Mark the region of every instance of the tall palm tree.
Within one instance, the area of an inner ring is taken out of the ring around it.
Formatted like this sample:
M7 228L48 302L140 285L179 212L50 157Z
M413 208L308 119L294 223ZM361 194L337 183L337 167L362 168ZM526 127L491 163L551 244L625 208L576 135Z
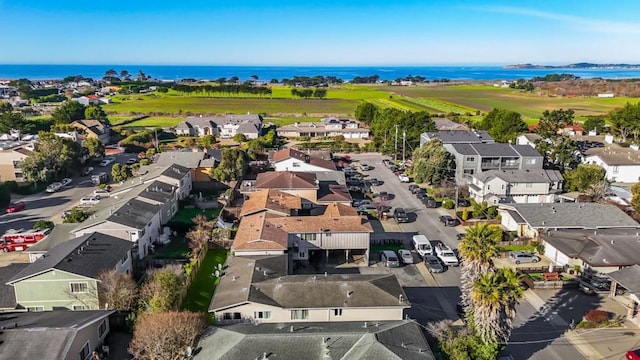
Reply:
M492 258L498 255L498 244L502 237L502 231L498 226L485 223L480 223L470 227L461 241L458 248L462 259L461 278L461 283L462 301L466 308L468 314L473 313L472 304L470 297L474 282L483 275L494 271Z
M473 319L473 325L476 332L485 342L491 342L504 343L508 340L513 326L512 321L515 316L515 306L522 297L524 292L520 286L520 282L516 272L510 268L502 268L491 273L487 273L474 282L471 294L471 300L473 304L474 311L472 315Z

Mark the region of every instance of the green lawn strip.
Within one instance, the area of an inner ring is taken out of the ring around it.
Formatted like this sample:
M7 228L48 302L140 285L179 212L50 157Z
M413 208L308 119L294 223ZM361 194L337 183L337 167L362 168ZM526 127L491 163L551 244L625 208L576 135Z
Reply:
M434 109L439 110L437 111L447 113L451 112L464 114L468 112L475 113L477 109L466 106L457 105L457 104L438 99L432 98L407 98L408 100L417 104L425 106Z
M182 303L181 309L196 312L206 313L215 289L219 281L219 278L215 278L214 273L218 264L224 264L225 260L229 253L227 250L211 249L206 254L191 284L188 289L185 297Z
M177 125L184 120L184 116L173 117L167 116L151 116L146 118L123 125L123 127L173 127Z
M202 214L206 215L208 219L215 219L221 212L222 208L206 210L195 208L183 208L178 211L170 221L171 222L176 222L190 225L194 225L192 219L197 215Z
M153 255L154 258L159 259L187 259L190 257L191 249L190 251L186 238L173 238L169 244L157 250Z
M372 255L380 252L385 250L389 250L397 252L399 250L404 249L406 248L402 245L371 245L370 248L370 252Z
M530 245L509 245L505 246L501 246L499 249L503 252L518 251L522 251L533 252L535 249L535 247Z

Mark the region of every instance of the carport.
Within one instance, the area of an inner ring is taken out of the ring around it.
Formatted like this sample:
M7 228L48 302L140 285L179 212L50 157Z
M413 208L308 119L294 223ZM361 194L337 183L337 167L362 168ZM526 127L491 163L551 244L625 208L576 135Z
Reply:
M627 319L640 327L640 265L637 264L608 274L609 277L612 281L609 297L615 297L618 284L624 287L629 291L628 295L627 312Z

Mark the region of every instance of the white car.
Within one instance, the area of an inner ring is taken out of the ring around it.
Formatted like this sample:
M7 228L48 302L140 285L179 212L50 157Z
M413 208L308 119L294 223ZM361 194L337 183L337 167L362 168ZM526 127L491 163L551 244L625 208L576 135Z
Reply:
M368 206L372 206L373 204L372 200L364 199L362 200L356 200L353 202L353 206L355 207Z
M90 196L92 197L85 197L80 199L80 204L83 205L94 205L99 203L100 201L100 199L99 198L95 196Z
M367 164L361 164L360 166L363 171L369 171L371 169L369 165Z
M99 165L102 167L105 167L113 163L116 159L113 157L109 157L111 158L107 158L101 161Z
M51 184L46 188L46 192L53 193L57 191L60 190L63 185L59 182L55 182Z
M109 191L105 189L97 189L93 191L93 195L97 198L99 199L107 197L111 196L110 195Z
M441 244L435 247L437 256L445 265L450 266L457 266L459 265L459 261L457 257L453 251L448 247Z
M410 180L408 176L406 174L402 173L403 174L399 174L398 177L401 182L406 183L410 182Z
M404 249L402 249L398 251L398 254L401 260L404 264L412 264L414 263L414 259L412 254L411 251Z
M65 178L61 180L62 187L63 187L68 185L72 183L72 179L70 178Z

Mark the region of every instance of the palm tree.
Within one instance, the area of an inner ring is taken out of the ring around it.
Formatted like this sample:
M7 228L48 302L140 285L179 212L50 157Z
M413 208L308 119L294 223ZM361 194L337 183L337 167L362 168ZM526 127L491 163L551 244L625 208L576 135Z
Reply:
M512 268L502 268L492 272L488 273L482 276L473 283L473 288L471 292L471 300L473 304L474 311L471 315L473 319L473 324L476 334L482 338L485 342L504 343L508 340L512 329L512 321L515 316L515 306L522 297L524 292L520 286L520 282L517 273Z
M498 226L485 223L479 223L472 226L468 229L459 246L459 254L462 258L461 283L462 301L466 308L468 315L473 312L470 296L474 282L483 275L494 271L492 258L498 255L498 244L502 237L502 232Z

